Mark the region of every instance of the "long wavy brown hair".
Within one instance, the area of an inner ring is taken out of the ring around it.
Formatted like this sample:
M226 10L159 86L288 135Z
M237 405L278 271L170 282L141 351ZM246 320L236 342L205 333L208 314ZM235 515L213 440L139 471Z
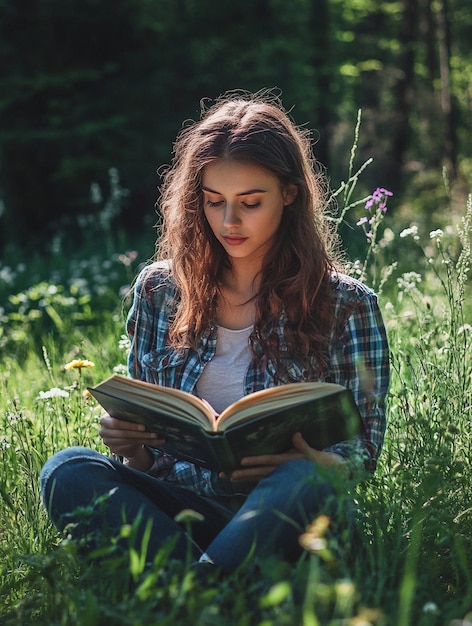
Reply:
M209 108L202 107L201 120L184 127L175 141L173 163L164 175L159 205L161 216L161 236L156 249L156 259L170 259L174 278L180 291L180 300L170 327L169 341L177 348L195 346L201 333L214 321L223 271L230 266L227 254L212 232L204 216L201 184L203 168L218 159L228 159L254 163L267 169L279 179L282 189L295 184L298 192L292 204L285 209L275 243L265 257L260 275L260 289L256 297L256 316L251 341L255 359L254 343L260 344L264 358L275 360L279 372L282 367L281 348L274 340L273 328L284 313L287 319L284 332L285 348L312 373L313 356L319 370L324 366L329 333L335 318L328 278L336 267L337 238L326 218L326 187L322 173L312 154L310 133L297 127L283 107L279 99L269 92L250 94L232 92L221 97Z

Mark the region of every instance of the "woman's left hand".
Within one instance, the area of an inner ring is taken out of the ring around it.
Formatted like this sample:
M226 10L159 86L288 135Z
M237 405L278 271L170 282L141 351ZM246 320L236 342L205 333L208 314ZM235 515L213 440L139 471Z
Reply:
M325 467L342 464L343 458L339 455L314 449L307 444L300 433L296 433L292 438L293 449L286 453L274 455L263 455L251 457L246 457L241 460L241 468L233 471L230 477L231 481L236 482L257 482L272 472L275 468L289 460L305 458Z
M295 433L292 438L292 444L297 451L303 453L303 456L308 459L313 461L318 464L326 467L338 465L344 462L344 458L340 455L334 453L318 450L310 447L302 437L301 433Z

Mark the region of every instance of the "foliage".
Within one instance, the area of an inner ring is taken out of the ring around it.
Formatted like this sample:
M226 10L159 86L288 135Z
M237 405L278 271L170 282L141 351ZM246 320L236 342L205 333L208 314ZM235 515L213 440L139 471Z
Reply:
M93 188L93 202L100 206L100 211L92 221L83 215L78 215L75 225L77 247L72 254L67 252L67 244L59 232L51 245L47 262L41 258L33 258L29 264L14 257L10 264L0 264L0 354L15 354L17 359L21 360L32 351L40 351L44 343L54 345L56 351L75 343L81 345L85 330L90 335L100 331L104 324L118 320L123 321L123 307L127 304L133 279L139 263L145 263L149 257L125 248L123 252L114 252L123 242L123 233L116 233L113 227L114 220L122 211L122 198L126 196L126 190L120 186L118 173L112 168L110 172L110 189L107 197L103 197L100 187ZM144 241L143 248L152 247ZM21 290L15 293L15 287Z

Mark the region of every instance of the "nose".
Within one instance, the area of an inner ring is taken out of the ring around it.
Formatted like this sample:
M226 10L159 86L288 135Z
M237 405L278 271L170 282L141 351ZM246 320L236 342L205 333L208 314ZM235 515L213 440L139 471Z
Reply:
M241 222L237 209L234 203L228 202L225 207L224 214L224 225L226 228L239 225Z

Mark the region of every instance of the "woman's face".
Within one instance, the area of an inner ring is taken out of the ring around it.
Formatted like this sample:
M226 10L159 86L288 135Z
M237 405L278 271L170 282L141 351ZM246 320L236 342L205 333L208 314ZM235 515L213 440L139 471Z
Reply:
M260 262L273 243L280 225L284 209L296 197L296 186L291 184L286 190L282 189L278 178L268 170L253 163L221 159L204 167L202 178L203 205L206 218L215 236L224 248L233 263L239 259L252 260Z

